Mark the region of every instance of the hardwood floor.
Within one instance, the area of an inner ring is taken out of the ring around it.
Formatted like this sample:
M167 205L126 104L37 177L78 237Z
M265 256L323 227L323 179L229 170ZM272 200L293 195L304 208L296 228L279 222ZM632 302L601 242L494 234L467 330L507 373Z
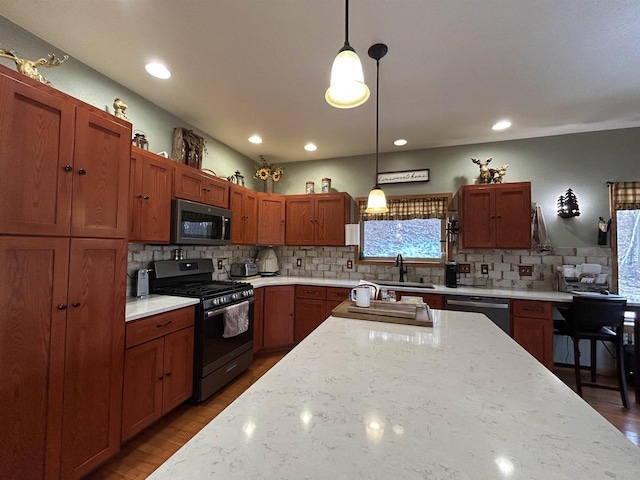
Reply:
M207 401L199 405L182 405L124 446L118 456L87 478L94 480L111 480L120 479L135 480L144 479L256 381L283 357L283 353L255 359L251 367L237 379ZM586 401L633 442L640 447L640 404L635 403L635 395L632 388L629 389L630 410L623 409L618 392L589 388L585 388L583 392ZM557 376L574 389L573 370L568 368L555 368Z

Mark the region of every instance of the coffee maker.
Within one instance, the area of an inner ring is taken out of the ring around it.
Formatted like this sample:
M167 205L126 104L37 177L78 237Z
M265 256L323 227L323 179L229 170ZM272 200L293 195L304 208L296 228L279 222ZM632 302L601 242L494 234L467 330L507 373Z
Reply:
M445 287L457 288L459 276L458 266L457 262L453 261L446 261L445 264Z

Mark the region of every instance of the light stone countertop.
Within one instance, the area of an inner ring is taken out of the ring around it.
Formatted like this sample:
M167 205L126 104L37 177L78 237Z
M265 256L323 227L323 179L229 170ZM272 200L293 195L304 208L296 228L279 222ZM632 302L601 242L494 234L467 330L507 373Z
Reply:
M330 317L149 477L156 480L169 479L403 479L472 480L493 479L638 479L640 468L640 449L482 314L434 310L434 328L381 323Z
M197 305L200 299L162 295L151 295L142 298L134 297L127 297L125 315L125 322L135 320L149 316L193 305Z

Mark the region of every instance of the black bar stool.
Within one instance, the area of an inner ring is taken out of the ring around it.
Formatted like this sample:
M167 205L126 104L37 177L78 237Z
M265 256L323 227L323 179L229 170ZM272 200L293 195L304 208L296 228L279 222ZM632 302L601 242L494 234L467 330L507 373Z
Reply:
M574 366L576 381L577 392L582 398L582 387L593 387L620 391L622 402L625 408L629 408L624 363L623 341L624 323L624 315L626 308L626 299L618 297L613 298L609 297L574 296L571 311L568 319L569 333L574 343ZM611 342L615 347L616 365L618 380L618 387L596 383L595 373L596 367L596 341ZM582 338L591 341L591 382L582 382L580 372L580 354L579 343Z

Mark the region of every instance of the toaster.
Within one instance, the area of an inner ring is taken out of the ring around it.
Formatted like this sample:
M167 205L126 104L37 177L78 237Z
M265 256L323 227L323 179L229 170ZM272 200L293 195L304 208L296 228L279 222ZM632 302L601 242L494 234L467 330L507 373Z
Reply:
M256 263L250 263L247 262L243 263L234 263L231 265L230 276L233 277L250 277L258 275L258 269Z

